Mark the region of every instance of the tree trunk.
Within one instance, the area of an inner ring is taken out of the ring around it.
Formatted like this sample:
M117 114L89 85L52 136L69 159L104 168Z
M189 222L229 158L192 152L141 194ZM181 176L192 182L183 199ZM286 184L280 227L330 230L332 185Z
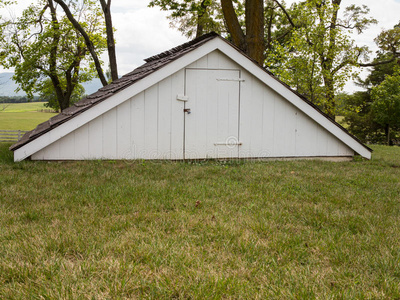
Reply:
M109 61L111 73L111 77L112 81L114 81L118 79L117 61L116 58L115 41L113 31L111 12L111 0L106 1L104 0L100 0L105 19L106 27L107 42Z
M233 43L263 67L264 61L264 50L265 46L264 37L264 4L263 0L245 0L246 36L241 27L233 5L232 0L221 0L221 5L227 29L231 36Z
M264 5L263 0L246 0L245 3L246 34L247 54L252 58L258 62L262 67L264 63Z
M334 84L333 79L328 76L324 76L325 93L326 93L325 97L326 97L325 109L325 113L333 120L335 120L335 97Z
M390 140L391 142L390 137L390 128L389 124L386 124L385 129L385 133L387 140L387 145L390 146Z
M200 5L200 8L198 12L197 20L196 35L196 39L204 34L203 17L206 15L207 11L207 7L206 0L203 0Z
M85 41L85 43L89 50L94 61L97 72L101 82L103 86L106 86L108 83L105 77L101 66L100 61L95 51L94 46L88 35L84 29L74 17L69 9L68 5L62 0L53 0L56 2L62 7L67 17L75 28L78 30L83 37Z
M49 76L52 82L60 108L61 112L62 111L69 106L69 98L65 99L63 91L61 85L61 83L57 75L57 55L59 42L60 38L60 34L59 30L60 30L55 8L52 0L48 0L48 4L51 12L51 16L54 35L53 36L52 47L51 49L48 64L49 62Z
M226 24L229 33L230 33L233 43L242 50L247 53L247 49L246 45L245 36L243 32L239 22L235 11L233 5L232 0L221 0L221 5Z
M320 59L324 82L324 86L326 99L325 108L325 112L331 119L335 120L335 95L334 82L333 78L335 71L333 65L334 52L336 47L336 38L337 32L336 32L338 12L340 7L341 0L333 0L334 9L331 18L329 26L329 43L325 54L325 49L319 49L318 54ZM324 22L323 14L324 4L318 4L316 8L319 13L320 21L322 25Z

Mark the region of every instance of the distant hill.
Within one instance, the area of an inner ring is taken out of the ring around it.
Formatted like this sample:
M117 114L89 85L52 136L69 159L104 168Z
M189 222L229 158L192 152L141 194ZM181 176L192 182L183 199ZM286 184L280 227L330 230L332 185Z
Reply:
M22 91L17 92L16 94L15 90L18 86L12 79L13 73L0 73L0 96L22 96L26 95L26 93Z
M20 91L16 94L15 89L19 86L12 80L12 76L15 74L11 72L7 72L5 73L0 73L0 96L22 96L26 95L24 91ZM85 89L85 93L89 95L95 92L100 88L102 87L100 80L96 78L96 79L93 80L89 82L82 84Z

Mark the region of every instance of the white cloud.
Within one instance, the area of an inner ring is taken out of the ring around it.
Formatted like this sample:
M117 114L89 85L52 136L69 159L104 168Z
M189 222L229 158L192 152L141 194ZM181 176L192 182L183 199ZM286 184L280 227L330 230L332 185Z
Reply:
M144 5L141 8L136 5L136 9L129 9L124 12L117 8L113 16L113 25L117 30L115 36L117 43L117 50L119 69L119 74L124 74L132 70L143 63L143 59L174 47L188 40L184 36L175 29L170 28L169 22L166 18L166 13L156 8L149 8Z

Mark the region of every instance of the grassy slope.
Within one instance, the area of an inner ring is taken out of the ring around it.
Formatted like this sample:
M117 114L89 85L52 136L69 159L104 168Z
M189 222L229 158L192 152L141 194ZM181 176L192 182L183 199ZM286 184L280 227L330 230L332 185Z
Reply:
M160 298L208 299L213 298L269 299L356 298L392 299L400 297L400 180L400 148L375 146L373 160L338 163L312 161L241 163L206 162L197 164L144 162L25 162L14 164L6 147L1 144L0 183L0 299L53 298L75 299Z
M42 102L32 102L30 103L23 103L9 104L4 111L0 111L0 130L32 130L39 124L46 121L50 118L57 114L51 113L46 113L38 112L38 110L47 109ZM0 104L0 110L3 106L3 104Z

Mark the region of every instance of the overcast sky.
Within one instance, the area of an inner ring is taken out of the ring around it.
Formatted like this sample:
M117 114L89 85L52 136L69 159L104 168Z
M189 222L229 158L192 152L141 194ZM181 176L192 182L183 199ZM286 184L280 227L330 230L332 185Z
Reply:
M161 11L157 8L147 8L148 0L114 0L112 3L112 10L113 24L117 31L115 35L116 41L118 65L120 75L127 73L143 63L143 59L176 46L188 40L176 30L170 27L169 22L166 18L166 13ZM376 47L373 40L379 33L383 29L387 29L391 28L400 21L400 0L342 0L343 7L353 4L359 5L366 4L370 9L370 15L377 19L379 23L372 26L360 36L353 36L358 45L368 45L371 49L375 51ZM19 0L19 9L31 3L31 1L25 0ZM346 91L350 92L354 89L352 83L346 86ZM289 4L296 1L293 0L285 0ZM7 14L3 10L3 15Z

